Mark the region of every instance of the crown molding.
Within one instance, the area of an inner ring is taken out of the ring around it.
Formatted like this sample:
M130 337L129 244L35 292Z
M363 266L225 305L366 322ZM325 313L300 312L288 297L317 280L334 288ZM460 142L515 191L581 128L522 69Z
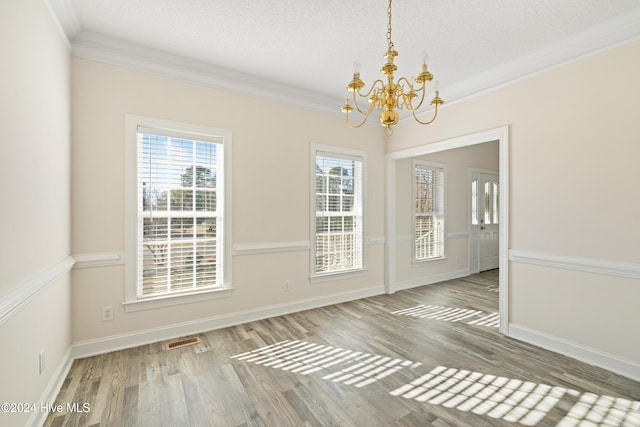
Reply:
M81 31L72 41L72 54L78 57L180 80L242 95L260 98L309 110L336 115L340 113L337 102L333 97L290 86L252 75L139 45L129 42L93 32Z
M640 39L640 8L631 12L599 24L543 49L537 50L508 63L494 68L440 91L447 99L448 104L512 83L529 78L541 73Z
M334 96L313 92L237 71L139 45L105 35L83 30L82 26L71 0L45 0L70 45L74 56L180 80L242 95L260 98L340 117L339 103ZM441 92L447 103L442 108L462 100L535 75L597 53L640 39L640 8L619 17L606 21L544 49L532 52L509 63L493 68L452 86L443 88Z

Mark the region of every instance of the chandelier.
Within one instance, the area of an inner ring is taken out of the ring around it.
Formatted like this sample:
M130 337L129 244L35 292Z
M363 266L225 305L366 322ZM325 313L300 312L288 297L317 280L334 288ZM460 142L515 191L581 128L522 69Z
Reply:
M362 92L365 83L361 80L358 63L354 68L353 78L347 85L347 95L344 106L340 110L346 114L346 123L353 128L361 127L367 121L369 116L374 109L381 110L379 118L380 124L385 127L385 135L390 136L393 131L393 127L399 122L399 115L396 109L405 109L409 111L417 122L424 125L432 123L437 116L438 106L445 102L439 97L438 82L434 83L435 95L429 103L435 107L433 117L427 121L422 121L416 116L417 112L422 106L425 99L427 84L433 79L433 75L428 71L426 61L426 53L423 58L422 70L415 78L415 84L405 77L400 77L396 83L394 74L398 68L393 62L398 55L391 38L392 34L392 0L389 0L388 13L388 26L386 35L388 46L387 51L384 55L386 62L379 71L386 76L386 83L380 79L374 81L368 91ZM354 124L349 121L349 114L355 110L364 117L360 123ZM363 109L358 103L358 98L367 99L369 106Z

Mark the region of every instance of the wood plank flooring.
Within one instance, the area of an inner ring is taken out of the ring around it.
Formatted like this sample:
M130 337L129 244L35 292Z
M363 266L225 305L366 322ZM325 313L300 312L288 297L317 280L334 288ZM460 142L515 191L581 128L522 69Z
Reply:
M501 426L524 425L553 426L603 425L640 426L640 383L621 376L502 336L497 330L498 292L498 271L494 270L464 278L408 290L249 323L201 334L202 343L165 352L163 343L152 344L75 361L55 404L88 403L91 411L50 414L44 426L454 426Z

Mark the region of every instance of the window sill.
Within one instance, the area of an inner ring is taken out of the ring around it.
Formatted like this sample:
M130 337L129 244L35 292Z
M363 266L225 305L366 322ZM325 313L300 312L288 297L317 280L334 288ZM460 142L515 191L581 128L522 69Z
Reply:
M413 260L412 263L412 267L417 268L424 267L428 265L444 263L446 263L448 260L447 256L442 256L444 257L435 258L424 260Z
M123 306L125 312L134 312L161 308L184 304L199 302L230 297L234 289L230 286L225 288L220 288L204 291L188 293L176 295L171 295L128 301L124 301Z
M312 284L345 279L352 277L358 277L365 276L368 271L364 268L357 269L335 272L327 273L312 275L310 277L310 281Z

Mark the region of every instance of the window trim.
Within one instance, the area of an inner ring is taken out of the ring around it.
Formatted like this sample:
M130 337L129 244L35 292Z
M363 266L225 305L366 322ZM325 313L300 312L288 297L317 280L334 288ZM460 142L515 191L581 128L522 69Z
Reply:
M231 196L232 134L230 130L190 124L167 120L130 114L125 114L125 279L125 299L123 305L126 312L131 312L215 299L230 296L232 289L232 219L231 212L232 200ZM183 292L173 295L164 295L138 298L137 293L137 249L138 245L137 238L138 229L137 194L138 148L137 134L139 128L150 128L163 131L172 136L177 132L182 135L190 135L195 139L210 141L214 138L222 140L224 145L223 156L224 201L223 216L223 258L221 287L190 292Z
M367 180L367 152L348 148L319 144L311 144L310 157L310 171L309 175L310 179L310 253L310 277L311 283L319 283L329 281L333 279L342 279L349 276L360 275L367 270L367 217L366 213L367 199L366 194L367 190L366 186ZM362 203L361 208L362 228L361 245L362 265L361 267L338 271L325 272L319 273L315 271L316 258L316 158L318 154L322 155L335 156L341 158L350 158L361 161L361 181L362 185L361 192L361 199Z
M411 172L412 191L411 200L412 206L411 211L412 215L411 219L412 245L412 263L417 265L425 263L432 263L441 261L447 259L448 240L447 229L447 187L448 173L446 164L418 159L413 159L412 163ZM416 234L416 180L415 175L417 166L422 166L428 168L435 168L443 170L444 175L443 182L443 228L442 232L443 238L443 251L442 256L426 259L417 259L416 254L415 236Z

